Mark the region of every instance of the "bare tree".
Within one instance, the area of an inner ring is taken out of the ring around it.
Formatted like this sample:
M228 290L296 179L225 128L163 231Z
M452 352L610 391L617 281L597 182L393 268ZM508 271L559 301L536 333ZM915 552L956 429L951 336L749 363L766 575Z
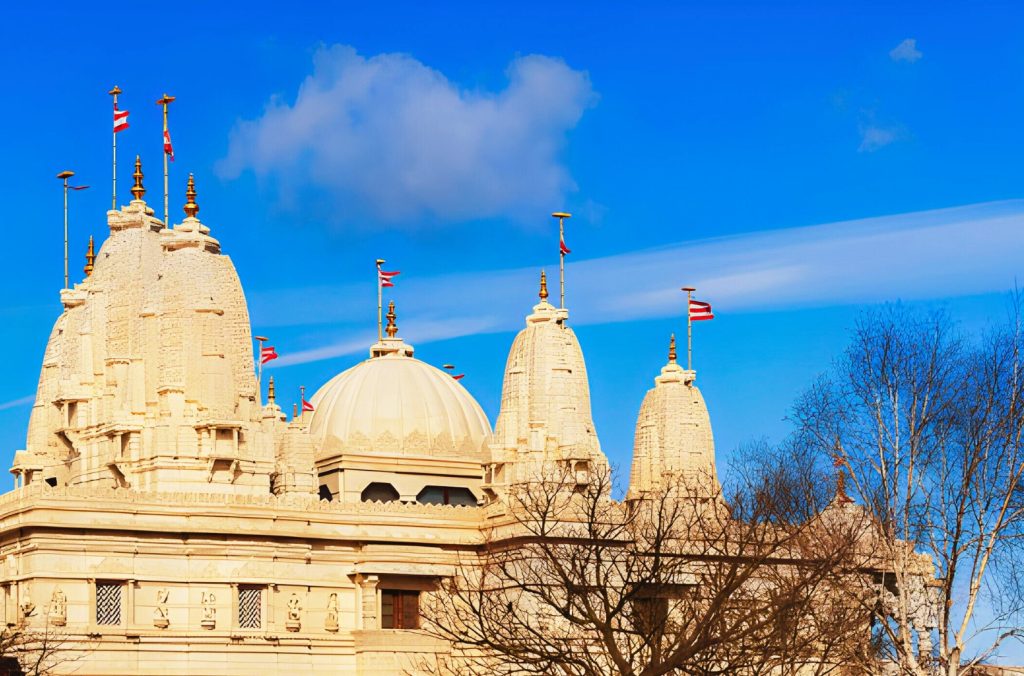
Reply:
M505 514L495 515L484 548L464 555L454 576L441 580L438 592L424 603L425 630L454 644L449 670L460 673L605 675L708 674L831 673L868 649L869 624L863 605L837 604L831 590L841 581L865 528L859 512L836 502L831 490L817 490L832 483L799 472L812 467L795 464L773 468L763 463L741 472L745 487L725 500L711 478L689 477L643 499L624 503L609 499L612 475L599 475L582 487L568 471L513 489L505 499ZM833 503L822 514L822 493Z
M961 674L996 654L1005 642L1024 638L1024 592L1019 550L1024 539L1024 378L1019 298L1011 321L974 341L964 338L944 314L922 314L897 306L870 314L857 325L847 354L796 404L794 417L799 429L794 444L821 457L837 455L850 474L849 491L876 524L878 569L884 570L881 595L873 601L878 619L874 627L877 648L890 666L905 674ZM935 577L924 574L934 566Z
M32 676L43 676L53 673L58 667L81 657L81 652L73 649L69 638L66 634L47 624L43 628L30 627L24 622L7 626L0 629L0 674Z

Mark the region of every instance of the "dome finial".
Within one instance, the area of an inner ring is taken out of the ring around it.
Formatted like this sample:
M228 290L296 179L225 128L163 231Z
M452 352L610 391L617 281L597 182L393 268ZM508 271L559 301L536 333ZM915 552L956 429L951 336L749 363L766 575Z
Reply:
M144 177L142 170L141 160L139 155L137 155L135 163L133 176L134 182L131 192L135 200L142 200L146 192L142 182Z
M547 285L546 274L544 270L542 270L540 276L540 286L539 297L542 301L546 301L548 297L548 292Z
M199 206L196 202L196 198L197 194L195 188L195 183L193 174L190 173L187 184L186 195L186 203L183 208L185 213L188 218L195 218L199 210Z
M95 257L94 242L93 236L90 235L88 247L86 255L86 263L84 270L86 277L90 276L94 268Z
M674 332L670 338L669 352L668 356L669 362L673 364L676 363L677 356L676 347L676 342Z
M275 388L274 377L270 376L268 384L268 405L272 405L275 404Z
M388 337L393 339L397 334L398 328L395 322L397 316L395 312L395 304L393 300L388 303L388 313L386 314L387 324L385 331L387 333Z

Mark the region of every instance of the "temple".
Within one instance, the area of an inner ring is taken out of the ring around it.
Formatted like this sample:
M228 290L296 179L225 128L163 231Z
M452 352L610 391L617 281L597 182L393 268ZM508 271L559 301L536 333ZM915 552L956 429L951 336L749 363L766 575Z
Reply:
M80 674L247 673L397 674L417 656L444 654L451 646L417 631L419 596L452 570L458 555L482 544L484 527L503 518L507 493L517 484L562 474L583 485L608 466L593 419L583 349L569 324L570 310L551 305L543 272L537 304L524 297L525 324L510 348L495 427L463 385L444 371L420 360L400 334L398 310L390 304L385 335L368 349L368 358L324 383L310 400L315 410L288 418L276 402L272 377L263 403L253 363L253 338L242 284L213 229L200 220L195 183L189 178L182 222L163 223L146 202L141 162L136 159L131 203L107 213L108 235L89 260L84 280L61 293L62 308L47 342L25 446L14 455L15 490L0 496L0 601L7 624L58 630L84 649L70 664L54 668ZM711 421L694 373L677 365L673 337L668 358L639 409L628 498L636 499L682 477L715 492L717 481Z

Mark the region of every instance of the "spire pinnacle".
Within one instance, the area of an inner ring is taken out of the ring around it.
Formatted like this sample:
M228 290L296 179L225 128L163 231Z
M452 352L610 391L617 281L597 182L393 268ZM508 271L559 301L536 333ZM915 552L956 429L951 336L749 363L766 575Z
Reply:
M397 316L395 312L395 305L394 301L389 301L388 308L388 312L385 316L387 320L387 324L385 331L389 338L395 338L398 332L398 328L395 322Z
M540 276L540 286L539 297L542 301L546 301L548 297L548 293L547 284L546 274L544 270L542 270Z
M674 333L672 333L670 339L669 351L668 355L669 363L675 364L677 357L676 346L676 342Z
M268 386L268 405L272 405L275 404L275 388L274 377L271 375L269 379Z
M197 194L195 188L195 183L193 174L190 173L187 184L186 195L186 203L183 208L187 218L195 218L199 211L199 207L196 201Z
M95 259L94 240L90 234L88 247L86 255L86 263L84 270L86 277L90 276L94 268Z
M293 420L297 419L298 417L298 405L294 403L293 404Z
M142 200L146 192L142 182L144 177L142 170L141 160L139 155L137 155L135 163L133 176L134 182L131 192L135 200Z

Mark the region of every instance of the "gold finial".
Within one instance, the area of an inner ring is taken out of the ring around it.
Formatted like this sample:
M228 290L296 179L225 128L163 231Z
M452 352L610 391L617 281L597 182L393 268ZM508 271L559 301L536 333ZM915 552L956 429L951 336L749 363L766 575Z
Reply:
M271 405L275 403L275 388L274 377L270 376L268 384L268 405Z
M195 200L197 194L195 188L195 183L193 174L190 173L187 185L186 196L186 203L183 208L185 213L188 218L195 218L199 210L199 207Z
M398 328L395 322L396 318L394 301L389 301L388 308L388 312L385 316L387 320L387 324L385 331L389 338L394 338L398 332Z
M107 93L110 95L116 96L122 93L122 90L116 85Z
M293 420L297 419L298 417L298 405L294 403L293 404Z
M676 347L676 342L675 338L674 333L672 333L670 339L669 353L668 357L670 363L676 363L677 356Z
M135 167L133 175L134 183L131 192L135 200L142 200L142 199L146 192L142 182L144 177L142 170L141 160L139 155L136 156Z
M548 291L547 286L546 273L542 269L540 277L540 286L539 297L542 301L546 301L548 297Z
M84 270L86 277L90 276L94 268L95 256L93 236L90 236L87 252L85 257L86 259L86 263Z

